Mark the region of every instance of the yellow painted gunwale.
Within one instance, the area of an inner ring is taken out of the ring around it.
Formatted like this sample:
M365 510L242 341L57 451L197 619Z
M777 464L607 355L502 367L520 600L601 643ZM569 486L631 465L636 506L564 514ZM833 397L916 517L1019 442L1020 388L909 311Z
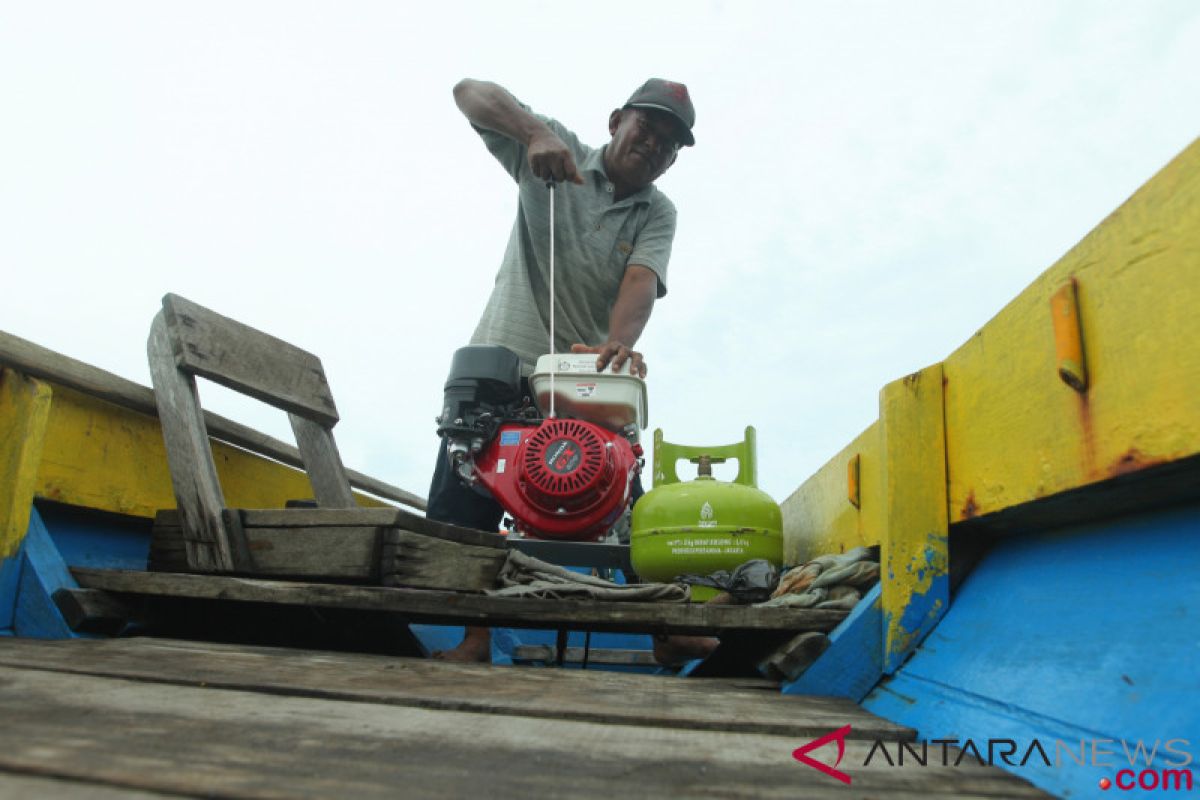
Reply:
M176 507L158 418L125 408L61 386L50 384L53 394L41 457L34 486L35 496L69 504L138 517L153 517L157 510ZM283 507L287 500L311 498L313 493L304 472L213 439L214 460L228 506L254 509ZM374 498L359 493L355 496L362 506L387 505Z
M37 466L41 459L50 407L51 389L47 384L7 368L0 368L0 560L15 553L28 527Z
M1200 143L1197 139L944 361L947 515L950 523L1002 510L1144 468L1200 454L1200 271ZM888 524L878 483L879 423L875 423L798 487L783 504L786 554L795 563L815 554L882 542ZM1077 286L1079 319L1088 386L1082 394L1059 377L1059 344L1055 334L1052 301L1073 280ZM860 507L847 501L847 461L855 453L861 453Z
M931 579L949 568L935 537L947 535L950 524L1005 510L1128 473L1200 455L1200 269L1200 141L1196 140L938 366L943 376L944 473L934 474L922 449L888 455L887 430L904 424L888 406L889 387L881 391L881 418L811 476L782 504L786 559L797 564L821 554L874 543L905 556L885 565L883 590L888 621L886 659L890 664L918 641L896 625L900 614L915 601L926 602ZM915 525L897 498L939 493L946 499L941 531L926 530L929 521ZM848 463L859 455L859 506L849 502ZM928 547L919 546L925 535L933 536ZM921 564L939 565L932 573Z

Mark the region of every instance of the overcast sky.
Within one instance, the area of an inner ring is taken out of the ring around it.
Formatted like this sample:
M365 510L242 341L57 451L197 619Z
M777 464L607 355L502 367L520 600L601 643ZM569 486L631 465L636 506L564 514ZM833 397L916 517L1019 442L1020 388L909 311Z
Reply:
M759 428L760 485L780 501L878 416L878 390L886 383L947 356L1200 133L1200 2L622 2L581 4L563 1L503 3L1 3L0 24L0 329L148 385L144 338L164 292L177 293L315 352L323 361L343 420L335 431L347 465L424 495L436 450L435 423L450 355L467 341L488 294L515 215L515 187L455 109L450 88L462 76L493 79L596 146L605 141L607 115L650 75L687 82L697 108L696 143L658 183L680 210L669 284L639 345L647 360L650 424L679 444L736 442L747 423ZM206 386L205 406L291 441L285 416Z

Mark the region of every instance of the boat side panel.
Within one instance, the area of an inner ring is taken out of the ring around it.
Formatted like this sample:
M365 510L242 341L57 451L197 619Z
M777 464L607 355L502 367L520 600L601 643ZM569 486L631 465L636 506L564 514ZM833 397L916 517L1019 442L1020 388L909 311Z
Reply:
M882 450L884 458L884 495L887 519L881 549L882 606L884 617L884 670L891 674L937 623L946 609L949 599L948 525L946 509L946 475L942 364L937 364L886 385L880 394Z
M176 507L170 480L161 429L155 417L133 411L56 385L36 487L38 496L55 501L120 514L151 518L158 510ZM314 495L305 473L220 442L213 442L214 459L227 502L234 508L279 508L290 499L308 499ZM360 505L383 505L361 495L356 497Z
M152 522L146 518L98 513L84 509L39 501L37 507L42 520L64 562L71 567L123 569L146 569L149 557Z
M78 588L39 514L36 509L31 509L29 527L16 554L0 562L0 630L10 635L33 638L61 639L75 637L53 601L53 592L63 588Z
M16 597L20 582L20 576L23 560L18 554L8 558L0 559L0 636L12 636L15 616Z
M51 390L47 384L9 369L0 368L0 559L10 556L17 550L29 524L29 511L35 488L35 474L41 458L51 401Z
M1200 142L1195 141L944 361L947 513L950 524L980 518L1067 491L1196 456L1200 451L1200 349L1191 344L1200 339L1200 283L1194 281L1200 262ZM794 564L819 554L883 541L889 523L881 471L881 418L807 480L782 504L786 558ZM1089 383L1082 394L1060 377L1052 301L1069 285L1078 301L1078 329ZM848 500L848 464L859 454L859 506Z
M1200 142L1195 141L945 360L950 521L981 516L1060 492L1200 453L1200 323L1200 281ZM1062 379L1054 322L1061 320L1064 290L1075 290L1087 385L1083 393Z
M856 702L861 701L876 685L883 674L883 641L884 617L881 605L881 585L877 584L863 598L851 614L829 634L830 646L818 659L795 680L784 684L781 689L784 694L831 696L846 697Z
M785 532L784 558L786 564L801 564L820 554L843 552L854 547L875 545L881 543L885 523L880 426L876 421L825 465L781 504ZM849 469L857 457L857 504L850 499Z
M898 673L882 683L863 703L870 711L917 729L922 738L1016 739L1023 754L1032 738L1040 739L1053 760L1060 740L1079 756L1081 739L1088 752L1085 765L1073 764L1064 750L1061 767L1013 769L1054 793L1091 793L1099 780L1127 766L1125 746L1136 755L1137 743L1157 748L1156 770L1183 759L1164 750L1172 739L1173 747L1200 758L1200 648L1197 643L1200 585L1195 578L1195 565L1200 563L1200 506L1193 505L1063 530L1001 539L961 586L946 616Z

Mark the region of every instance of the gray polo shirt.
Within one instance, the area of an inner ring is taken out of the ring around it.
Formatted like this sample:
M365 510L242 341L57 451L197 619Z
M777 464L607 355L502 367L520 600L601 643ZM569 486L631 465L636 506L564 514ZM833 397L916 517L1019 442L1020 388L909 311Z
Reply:
M572 151L584 184L560 183L555 190L555 281L556 287L555 352L566 352L574 342L597 346L608 340L609 315L627 265L641 265L653 271L658 277L657 297L667 294L666 274L676 223L675 205L653 185L614 203L613 190L603 167L604 148L593 149L555 120L540 116ZM549 352L549 188L530 172L525 145L496 132L477 128L487 147L519 185L518 212L491 296L470 343L475 344L499 344L513 350L522 360L523 374L529 375L538 356Z

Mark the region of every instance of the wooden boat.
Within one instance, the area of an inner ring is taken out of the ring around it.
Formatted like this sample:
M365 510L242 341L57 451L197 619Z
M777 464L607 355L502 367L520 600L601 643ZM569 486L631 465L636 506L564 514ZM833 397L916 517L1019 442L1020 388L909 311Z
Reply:
M830 647L797 677L783 681L449 664L413 658L236 641L103 635L115 616L104 600L155 595L354 615L387 610L417 624L479 621L577 630L753 633L751 619L648 612L619 624L592 609L517 609L404 589L303 584L214 575L177 576L158 585L146 568L153 516L176 505L153 392L11 336L0 336L0 657L0 787L31 794L156 792L245 796L372 794L522 794L738 796L831 795L1090 796L1099 791L1195 791L1200 743L1200 582L1200 347L1200 140L1190 146L945 360L882 387L879 419L793 492L783 505L787 562L862 546L880 547L883 580L845 619L795 618L775 633L830 629ZM209 414L216 466L230 506L271 509L311 494L296 449ZM359 506L420 508L421 498L351 471ZM355 651L383 629L371 627L345 650ZM429 645L441 628L416 629ZM251 613L244 628L266 634Z

